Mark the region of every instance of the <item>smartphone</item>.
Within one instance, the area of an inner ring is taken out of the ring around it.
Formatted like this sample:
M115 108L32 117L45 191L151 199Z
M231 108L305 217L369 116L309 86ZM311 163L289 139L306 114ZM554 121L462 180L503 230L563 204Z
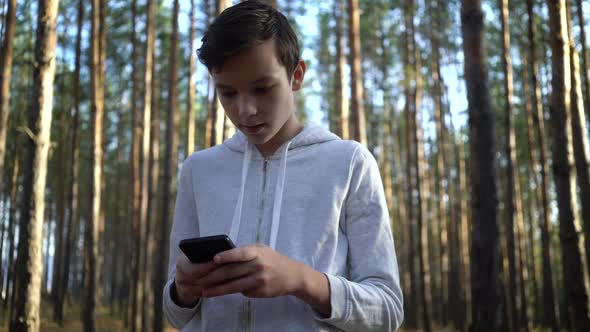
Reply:
M179 246L182 251L189 259L193 263L203 263L212 261L215 255L221 252L235 248L235 246L231 239L226 235L213 235L215 236L210 236L186 239L180 241Z

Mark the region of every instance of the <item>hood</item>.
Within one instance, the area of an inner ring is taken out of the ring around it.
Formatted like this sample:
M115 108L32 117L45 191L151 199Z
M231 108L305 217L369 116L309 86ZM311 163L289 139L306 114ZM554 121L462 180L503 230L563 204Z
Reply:
M282 204L282 198L284 190L284 185L287 169L287 162L289 150L291 150L325 142L341 139L327 130L315 124L310 123L295 137L278 148L271 158L277 155L280 159L280 163L278 177L276 185L271 224L271 233L269 246L274 250L276 249L276 241L280 219ZM247 140L244 134L238 131L229 139L222 143L233 151L243 153L242 171L240 191L234 212L231 229L229 237L236 242L240 226L242 214L243 201L245 193L245 186L253 151L257 150Z
M308 146L334 140L340 139L339 137L315 123L310 122L305 126L301 132L285 144L289 144L289 150ZM246 150L248 143L246 136L240 131L236 129L236 133L230 138L223 142L224 145L233 151L244 153ZM275 153L275 155L281 151L283 147L279 147Z

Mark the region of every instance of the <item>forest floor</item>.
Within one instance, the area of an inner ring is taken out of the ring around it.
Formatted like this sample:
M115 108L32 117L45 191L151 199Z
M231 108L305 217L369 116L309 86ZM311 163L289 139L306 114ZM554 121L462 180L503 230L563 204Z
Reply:
M60 326L52 321L51 317L52 313L52 306L47 302L43 301L41 312L41 326L40 330L44 332L78 332L83 331L82 321L80 319L80 314L81 306L77 305L67 308L65 314L64 325ZM120 332L129 331L124 326L123 322L118 315L111 315L110 309L107 307L100 307L96 313L96 332ZM8 332L8 323L5 318L8 313L2 313L0 320L0 332ZM168 326L165 327L165 332L176 332L178 330Z

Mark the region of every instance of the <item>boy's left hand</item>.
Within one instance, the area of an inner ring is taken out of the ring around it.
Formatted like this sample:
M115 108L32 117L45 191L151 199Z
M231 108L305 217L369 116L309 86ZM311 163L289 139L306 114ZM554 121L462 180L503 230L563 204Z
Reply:
M295 294L302 283L302 276L304 264L293 260L264 245L257 244L233 249L217 254L214 259L215 263L221 266L200 280L205 286L203 292L203 297L212 297L235 293L241 293L248 297L254 297L267 298Z

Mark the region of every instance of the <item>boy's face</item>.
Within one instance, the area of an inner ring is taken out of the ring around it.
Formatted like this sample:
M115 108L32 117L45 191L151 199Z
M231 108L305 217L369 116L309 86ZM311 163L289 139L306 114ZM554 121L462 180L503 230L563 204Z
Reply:
M301 61L290 78L287 77L286 69L278 60L275 49L275 43L272 39L246 49L234 56L227 58L220 69L212 69L211 74L221 103L228 117L237 128L244 133L250 142L258 146L262 152L268 151L272 152L287 140L294 136L300 127L294 113L295 106L293 92L301 88L305 70L305 63Z

